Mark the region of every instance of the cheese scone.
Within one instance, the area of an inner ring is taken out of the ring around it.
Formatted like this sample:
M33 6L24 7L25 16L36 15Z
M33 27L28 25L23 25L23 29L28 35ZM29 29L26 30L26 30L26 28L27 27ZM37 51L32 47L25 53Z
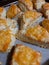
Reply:
M47 19L49 19L49 3L45 3L42 7L42 12Z
M7 19L7 24L8 28L12 31L10 32L15 35L18 31L19 30L19 26L16 20L11 19L7 18L6 21Z
M33 10L33 3L29 0L19 0L18 3L18 5L23 12L27 10Z
M10 32L12 31L9 29L7 30L0 30L0 52L9 52L14 44L15 44L16 38L15 40L14 34L13 36Z
M10 18L0 18L0 52L6 52L7 50L7 52L11 50L9 49L11 49L14 44L15 46L16 37L15 36L18 31L19 28L18 27L17 21L9 19Z
M49 33L49 19L46 19L42 21L42 25Z
M28 47L21 44L17 44L14 51L12 58L11 65L40 65L42 56L41 53L34 50Z
M45 29L39 25L31 27L30 27L25 30L23 30L19 31L19 32L16 36L16 38L25 42L28 42L32 44L40 46L40 47L49 48L49 34L46 29Z
M28 26L31 26L35 24L36 22L36 24L39 23L40 19L42 18L42 14L36 11L27 11L23 13L20 19L20 23L19 21L20 25L20 29L24 29Z
M20 9L16 6L18 5L12 4L7 11L7 15L6 13L7 18L14 18L19 12L20 14Z
M5 18L6 16L6 10L2 7L0 7L0 17L1 17Z
M33 4L35 9L40 10L41 10L42 6L42 5L46 3L45 0L32 0Z
M42 6L42 5L46 3L45 0L30 0L32 1L34 6L33 7L39 11L41 10Z
M4 18L0 18L0 30L10 29L12 34L14 34L15 35L18 31L19 27L17 21L13 20L14 19Z

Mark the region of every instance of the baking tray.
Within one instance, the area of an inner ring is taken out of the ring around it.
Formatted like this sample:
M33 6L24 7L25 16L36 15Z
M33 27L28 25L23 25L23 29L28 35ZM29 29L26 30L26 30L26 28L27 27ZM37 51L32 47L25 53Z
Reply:
M30 47L35 50L40 51L42 54L42 58L41 65L49 65L49 49L40 48L40 47L27 43L25 43L16 39L16 44L23 44ZM1 61L0 65L8 65L10 64L7 64L10 62L7 61L9 53L0 53L0 63ZM13 3L11 3L7 5L4 5L5 9L7 10L10 5L11 4ZM16 2L13 2L14 4L18 4L17 0ZM1 64L1 63L2 63L3 64ZM7 63L7 62L8 62L8 63Z

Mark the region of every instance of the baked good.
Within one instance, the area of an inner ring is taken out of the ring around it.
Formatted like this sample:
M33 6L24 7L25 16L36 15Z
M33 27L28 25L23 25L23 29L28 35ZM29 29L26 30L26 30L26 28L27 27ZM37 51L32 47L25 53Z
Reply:
M12 57L12 61L11 65L40 65L41 57L41 53L34 50L28 47L21 44L17 44L15 48L15 50Z
M25 42L28 42L35 45L39 46L43 48L44 47L45 48L49 48L49 34L46 29L45 29L41 26L39 25L35 25L37 26L32 26L24 30L20 30L18 34L17 33L16 38Z
M45 3L42 7L42 12L44 16L48 19L49 19L49 3Z
M39 23L40 19L42 19L42 14L34 10L35 11L28 11L24 12L20 18L19 25L20 23L20 29L24 29L28 27L29 26L31 26L35 24Z
M12 34L14 34L15 35L18 31L19 27L17 21L12 19L6 18L0 18L0 30L10 29Z
M14 44L15 46L16 37L15 36L17 33L19 29L18 26L17 21L13 20L6 18L8 19L4 18L0 18L0 52L9 52L13 46Z
M20 14L20 9L16 6L18 5L12 4L11 5L7 11L7 16L6 14L7 18L14 18L19 12Z
M33 10L33 3L29 0L19 0L18 3L18 5L23 12L29 10Z
M39 12L41 10L42 6L42 5L46 3L45 0L32 0L35 10L36 8Z
M13 35L9 32L12 30L8 29L6 30L0 30L0 52L10 52L10 51L12 47L15 43L16 39L15 39L14 35Z
M19 26L16 20L10 19L8 18L6 19L8 28L12 31L10 32L15 35L15 33L16 35L19 29Z
M45 19L42 21L42 25L49 33L49 19Z
M0 8L0 17L5 18L6 16L6 12L5 8L1 7Z

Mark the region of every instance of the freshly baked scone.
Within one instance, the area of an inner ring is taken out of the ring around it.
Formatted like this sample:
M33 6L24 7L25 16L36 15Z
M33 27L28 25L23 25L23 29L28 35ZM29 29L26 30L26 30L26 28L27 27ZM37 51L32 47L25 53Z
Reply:
M18 31L19 27L17 21L13 20L14 19L4 18L0 18L0 30L10 29L12 34L14 34L15 35Z
M0 52L7 52L8 51L9 52L14 44L15 44L16 38L15 40L14 34L13 36L10 32L12 31L9 29L7 30L0 30Z
M36 24L39 23L40 19L42 18L42 14L36 11L27 11L25 12L24 12L20 19L20 23L19 21L20 25L20 29L23 29L27 27L27 26L31 26L35 24L36 22Z
M14 18L19 12L20 14L20 9L16 6L18 5L12 4L9 8L7 12L7 18Z
M11 65L40 65L41 59L41 55L42 57L41 53L34 50L28 47L21 44L17 44L15 48L15 49L14 53L12 57L12 61Z
M47 19L49 19L49 3L47 3L43 5L42 8L42 12Z
M17 39L27 42L32 43L32 44L40 46L40 47L49 48L49 34L46 29L45 29L39 25L31 27L30 27L25 30L23 30L19 31L19 32L16 36Z
M33 10L33 3L29 0L19 0L18 5L23 12L27 10Z
M42 25L49 33L49 19L46 19L42 21Z
M0 7L0 17L5 18L6 16L6 10L2 7Z
M10 18L0 18L0 52L7 52L5 51L9 52L14 44L15 44L16 39L15 35L18 31L19 28L18 27L17 21L9 19Z
M8 27L11 31L11 33L15 35L18 31L19 30L19 26L16 20L10 19L8 17L7 20L6 18Z
M46 3L45 0L32 0L33 4L35 9L40 10L41 10L42 6L42 5Z

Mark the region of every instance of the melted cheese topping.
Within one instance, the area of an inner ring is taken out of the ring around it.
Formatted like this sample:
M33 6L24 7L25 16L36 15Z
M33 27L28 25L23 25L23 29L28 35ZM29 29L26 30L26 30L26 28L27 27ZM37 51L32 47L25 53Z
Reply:
M31 18L35 19L39 17L39 16L42 14L35 11L26 11L24 14L25 17L27 18Z
M26 5L26 6L29 10L33 10L33 3L29 0L18 0L21 2Z
M15 59L16 64L21 65L40 65L41 55L40 53L35 51L28 47L22 45L18 45L16 48L15 52L13 56L14 61Z
M10 32L9 30L1 30L0 33L0 51L4 51L3 52L7 50L8 46L9 45L11 41L11 37Z
M49 3L47 3L43 5L43 7L45 10L49 10Z
M7 17L12 18L16 16L20 11L20 10L16 5L12 4L8 10L7 13Z
M44 28L39 25L32 28L30 28L26 31L25 35L30 38L32 38L36 40L47 42L49 42L49 34Z
M49 20L47 19L45 19L42 23L43 27L49 32Z

